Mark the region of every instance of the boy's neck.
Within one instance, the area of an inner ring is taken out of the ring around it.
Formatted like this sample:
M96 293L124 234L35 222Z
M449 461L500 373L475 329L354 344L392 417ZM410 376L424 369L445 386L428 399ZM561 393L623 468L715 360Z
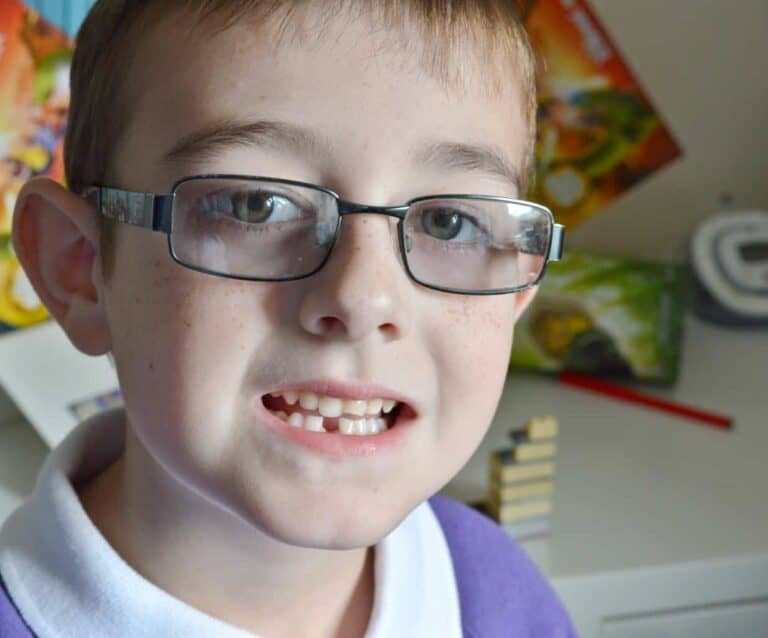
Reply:
M267 638L283 635L300 635L310 638L362 638L368 625L374 602L374 548L340 552L317 550L317 560L307 561L308 549L282 545L280 552L274 552L275 541L186 489L179 495L180 484L164 473L127 428L125 452L112 464L77 488L83 507L93 523L120 557L146 579L179 599L209 615Z

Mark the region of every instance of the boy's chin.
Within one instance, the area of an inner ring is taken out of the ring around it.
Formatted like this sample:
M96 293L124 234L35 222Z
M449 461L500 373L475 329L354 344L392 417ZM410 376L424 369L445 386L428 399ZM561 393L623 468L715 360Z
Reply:
M395 528L411 511L402 505L396 511L392 505L385 507L386 499L373 498L368 504L331 502L302 504L294 508L284 507L261 508L256 512L241 515L244 521L278 542L297 547L331 550L352 550L376 545Z

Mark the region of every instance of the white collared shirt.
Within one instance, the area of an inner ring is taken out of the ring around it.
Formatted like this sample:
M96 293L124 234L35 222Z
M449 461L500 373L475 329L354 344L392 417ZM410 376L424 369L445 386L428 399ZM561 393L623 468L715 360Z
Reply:
M123 560L100 533L86 513L73 486L72 477L92 474L108 466L123 449L125 420L121 407L90 418L76 427L50 454L41 469L33 494L9 517L0 530L0 575L23 618L39 638L102 638L115 636L137 638L252 638L256 635L215 618L191 606L148 581ZM461 638L460 606L453 564L442 528L427 501L416 508L375 547L375 604L365 638L391 638L395 636L440 636L444 638Z

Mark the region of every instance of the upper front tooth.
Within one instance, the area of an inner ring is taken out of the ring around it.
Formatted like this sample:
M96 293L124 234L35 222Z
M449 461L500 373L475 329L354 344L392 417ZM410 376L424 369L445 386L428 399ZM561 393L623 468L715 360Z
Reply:
M344 413L350 414L358 416L364 416L366 413L367 405L367 401L363 400L344 400L343 405L343 409Z
M342 412L342 405L343 403L341 399L323 396L319 399L318 408L319 413L323 416L332 418L341 416Z
M384 413L390 413L396 404L396 400L386 399L384 400L383 401L383 409Z
M288 405L294 405L298 399L298 392L294 391L287 391L283 393L283 397L285 401Z
M301 392L299 396L299 402L301 407L308 410L315 410L318 406L319 400L318 395L312 392Z
M378 415L382 409L383 403L383 399L372 399L367 401L367 409L366 413L369 415Z

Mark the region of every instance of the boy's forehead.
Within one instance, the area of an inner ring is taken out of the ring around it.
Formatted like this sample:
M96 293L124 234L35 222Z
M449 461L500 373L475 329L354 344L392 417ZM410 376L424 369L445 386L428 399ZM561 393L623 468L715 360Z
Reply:
M479 162L500 176L519 181L523 167L526 131L518 83L513 81L501 92L484 83L490 69L498 73L499 63L481 60L481 56L455 56L455 68L443 72L427 62L430 44L420 41L420 31L405 25L402 30L381 29L366 19L324 24L322 39L316 33L302 38L305 21L279 31L274 25L242 21L218 30L185 23L168 16L145 35L132 64L129 97L129 132L150 146L149 152L156 160L178 160L194 151L214 152L216 145L201 145L200 140L213 130L219 149L227 141L236 146L260 139L277 145L293 140L319 151L332 152L353 129L376 137L377 124L383 126L381 133L390 135L393 147L417 135L456 142L455 160L463 154L465 166ZM487 140L496 140L498 147L485 154L467 153L468 141L474 137L476 150ZM264 123L285 122L289 127L264 129ZM427 145L422 145L423 156L429 155ZM445 145L439 149L446 156L449 150Z
M388 62L397 57L403 65L416 68L441 84L451 93L460 94L468 91L498 94L515 83L517 61L499 46L497 37L471 29L461 32L462 37L448 41L435 26L425 28L426 18L412 18L396 21L351 2L339 1L333 11L322 2L290 3L275 2L274 6L284 5L289 10L285 13L275 11L268 15L245 11L236 12L236 20L231 12L192 14L182 8L157 13L157 20L142 23L146 28L136 42L136 49L147 51L151 60L161 44L169 45L171 53L179 53L178 46L193 50L215 45L215 51L224 55L234 52L257 53L253 46L259 42L272 52L285 52L298 48L315 50L347 45L347 55L359 54L358 48L369 49L365 54L373 61L380 56L386 56ZM189 61L180 55L172 55L169 59L176 68L183 67Z

